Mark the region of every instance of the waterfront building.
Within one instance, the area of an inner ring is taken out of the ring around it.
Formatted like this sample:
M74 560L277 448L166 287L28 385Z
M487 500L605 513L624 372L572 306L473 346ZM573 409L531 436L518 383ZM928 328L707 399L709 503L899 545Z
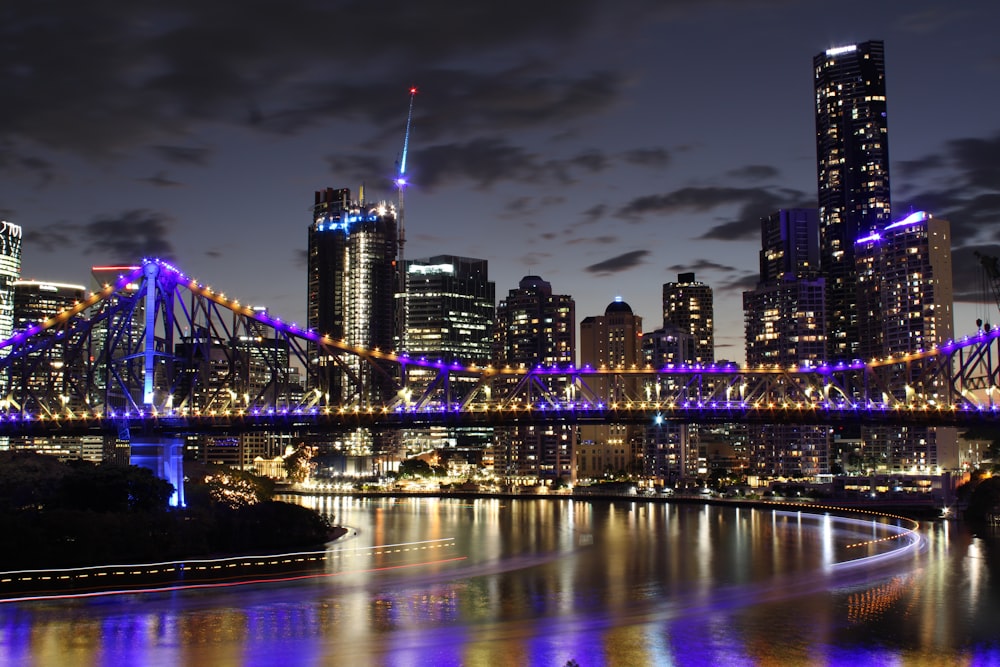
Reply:
M851 360L857 357L859 342L854 240L883 230L890 220L889 165L887 126L884 45L880 40L827 49L814 57L815 108L821 268L826 279L827 321L827 361Z
M307 294L307 327L317 333L356 347L392 352L401 336L395 307L400 281L396 264L398 232L395 206L386 202L366 202L363 197L352 199L350 190L329 188L315 193L308 239ZM310 346L306 390L329 389L321 402L331 405L357 404L364 405L380 403L390 397L393 391L390 371L383 373L374 369L375 360L364 363L352 355L336 357L320 354L316 346ZM360 456L395 448L391 435L377 436L364 428L351 433L338 446Z
M586 317L580 324L579 359L581 366L630 369L642 364L642 318L633 314L631 307L619 297L606 307L604 315ZM576 454L576 474L578 479L599 479L608 475L639 474L643 472L641 426L632 424L581 425ZM639 380L625 376L606 376L592 380L594 391L614 402L622 402L636 398L640 393Z
M569 367L575 363L576 351L575 320L575 301L568 295L553 294L551 283L534 274L523 278L498 305L493 340L493 365L530 368L537 365ZM497 472L514 481L549 480L572 480L576 434L575 428L555 425L496 428L494 443L494 464ZM569 377L554 374L547 377L549 391L560 394L572 391Z
M677 282L665 283L662 288L663 329L652 333L654 343L646 344L646 354L656 362L702 365L706 366L715 361L714 340L714 295L710 286L696 279L694 272L678 274ZM646 426L644 448L644 462L647 476L667 486L694 484L695 478L706 471L700 440L700 426L695 424L654 423ZM655 385L646 389L653 395L657 395L661 387Z
M856 243L857 270L862 288L858 293L868 295L862 315L871 323L866 329L865 360L915 352L942 344L954 338L953 296L950 222L919 210L877 232L859 238ZM875 462L875 469L924 473L935 470L944 462L957 467L956 429L905 426L880 427L863 430L864 458ZM933 406L939 404L941 388L921 381L921 363L917 361L901 366L891 390L897 399Z
M818 217L815 209L787 209L761 219L760 277L756 288L743 293L746 362L749 367L815 367L823 364L827 350L825 331L825 279L819 275L819 248ZM830 472L830 436L828 427L809 425L765 425L748 425L749 473L759 478L812 478Z
M488 260L448 255L437 256L405 261L406 275L407 326L404 335L404 348L410 357L484 367L490 363L492 350L492 332L496 315L495 284L488 278ZM492 436L492 428L458 428L443 426L406 432L403 438L408 450L423 451L445 447L460 447L471 446L479 450L484 449ZM412 366L407 373L407 386L411 400L417 400L436 377L437 372ZM460 401L473 387L468 377L456 374L449 378L445 388L449 393L440 399L449 402Z
M680 273L676 282L665 283L662 288L663 326L674 325L687 332L694 340L694 356L686 361L694 363L707 364L714 361L714 301L712 287L695 279L695 273Z

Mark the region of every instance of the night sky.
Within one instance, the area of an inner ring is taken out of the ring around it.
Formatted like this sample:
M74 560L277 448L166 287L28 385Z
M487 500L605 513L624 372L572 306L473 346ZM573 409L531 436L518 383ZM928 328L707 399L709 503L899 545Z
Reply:
M781 207L817 205L812 57L827 48L872 39L885 40L892 199L895 219L921 208L952 221L957 299L956 334L972 333L978 316L1000 322L995 303L986 307L974 249L1000 256L1000 2L811 1L569 0L486 2L352 0L81 2L5 1L0 9L0 217L24 227L23 278L90 284L89 266L162 256L215 289L305 325L306 251L314 190L365 185L367 199L395 199L391 183L402 146L410 86L418 86L407 167L412 186L406 193L407 259L447 253L488 259L499 300L526 274L537 274L576 299L578 322L622 296L651 330L661 326L661 285L690 270L716 290L716 358L743 360L741 292L756 283L760 216Z

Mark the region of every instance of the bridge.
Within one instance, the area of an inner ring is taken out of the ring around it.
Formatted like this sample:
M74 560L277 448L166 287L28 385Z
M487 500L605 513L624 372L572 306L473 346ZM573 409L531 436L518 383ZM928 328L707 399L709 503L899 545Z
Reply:
M492 426L556 422L569 424L695 422L918 424L930 426L965 426L1000 422L995 394L1000 378L1000 329L911 354L826 366L749 368L732 364L674 365L659 368L525 367L481 367L359 347L288 323L212 290L161 259L146 259L85 300L0 342L0 378L4 389L0 407L0 437L95 434L132 442L133 458L144 458L168 480L180 473L167 471L177 439L187 433L237 434L255 431L290 432L416 428L429 425Z

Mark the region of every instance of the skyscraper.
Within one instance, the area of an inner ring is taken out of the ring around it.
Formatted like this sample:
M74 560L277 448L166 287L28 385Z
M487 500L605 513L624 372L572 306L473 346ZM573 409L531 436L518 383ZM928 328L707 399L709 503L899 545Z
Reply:
M24 407L32 413L38 408L31 404L35 396L56 390L64 397L64 409L75 410L87 407L80 401L71 399L73 384L80 384L83 377L84 358L80 354L66 355L66 344L60 339L48 346L41 346L11 366L12 382L15 387L25 384L18 393L27 398ZM26 280L13 282L14 316L14 331L23 331L40 322L53 317L85 300L85 289L82 285ZM16 448L21 447L42 453L50 453L66 457L76 457L99 462L103 457L103 439L100 435L80 436L40 435L15 438L12 444Z
M607 306L603 316L591 316L584 319L580 326L580 364L594 367L631 368L641 363L642 318L633 314L631 307L619 298ZM626 424L582 425L576 455L577 475L582 478L598 478L607 472L641 473L641 426ZM593 381L593 390L612 401L624 401L638 394L638 379L625 376L606 376Z
M576 350L575 327L575 303L571 296L553 294L551 284L537 276L525 276L498 306L493 345L493 364L501 366L524 367L570 365L575 363ZM498 471L509 478L558 480L572 478L576 431L571 426L542 425L496 429L495 465ZM569 377L554 374L546 376L550 391L559 392L569 385Z
M312 221L308 237L308 298L307 309L308 327L323 335L368 349L393 350L397 333L396 329L394 297L398 284L396 269L397 230L394 206L383 202L372 203L352 200L348 189L328 189L315 192ZM314 352L310 354L310 373L329 374L331 391L330 402L335 404L356 398L348 395L350 388L341 370ZM384 393L388 388L379 385L379 378L366 378L372 381L370 398ZM355 371L364 374L368 369L358 366Z
M491 352L491 334L495 316L495 284L488 279L488 260L446 255L406 261L407 280L408 324L404 337L406 350L410 356L432 358L481 365L489 364Z
M954 338L950 222L920 211L856 241L860 284L878 286L864 289L860 293L870 295L863 313L872 324L867 330L866 359L925 350ZM905 472L928 472L939 465L941 451L954 446L955 429L902 426L866 429L864 438L868 456L884 463L885 468ZM918 359L900 367L890 390L897 399L933 406L941 402L938 393L941 388L922 380L921 363Z
M406 261L406 299L408 306L407 327L404 333L404 348L411 357L487 366L491 361L493 327L495 319L495 284L488 279L488 260L446 255L437 256ZM480 458L493 430L486 428L459 428L444 426L406 433L408 447L423 450L453 445L474 447L476 451L469 454ZM446 382L447 401L459 401L473 386L473 380L457 373ZM407 372L407 383L410 390L418 396L436 376L435 372L413 367Z
M851 359L857 356L859 342L854 244L856 239L879 231L889 223L890 215L889 171L883 41L870 41L831 49L814 56L814 69L821 268L826 279L827 301L827 355L829 361Z
M663 326L674 325L689 333L694 338L694 357L686 361L705 364L714 361L714 303L712 287L696 280L694 272L679 274L676 282L665 283L662 288Z
M815 209L791 209L780 211L761 219L760 278L756 289L743 293L746 359L748 366L817 366L822 364L826 356L824 279L819 276L819 242L817 213ZM829 472L829 431L823 426L766 424L747 426L750 472L763 477L777 476L795 478L811 477Z
M20 226L4 221L0 221L0 340L5 340L12 335L14 323L14 282L20 279L22 231Z

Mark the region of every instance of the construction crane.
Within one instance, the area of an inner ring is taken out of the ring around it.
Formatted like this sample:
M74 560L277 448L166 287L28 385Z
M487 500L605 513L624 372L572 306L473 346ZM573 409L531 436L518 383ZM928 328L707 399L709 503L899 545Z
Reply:
M1000 260L996 257L983 254L974 250L974 255L979 259L982 269L982 274L984 283L983 288L985 297L985 283L989 283L995 302L1000 310ZM983 320L977 318L977 327L984 328ZM984 326L987 331L990 327L988 321Z
M410 99L405 129L403 147L398 166L398 172L395 182L398 192L397 225L397 240L398 246L397 263L399 278L399 291L400 297L397 309L397 329L399 341L397 347L402 352L404 343L407 313L406 296L406 270L404 258L405 235L404 216L404 191L407 184L405 173L414 101L418 89L414 86L409 89Z
M405 235L404 216L404 190L407 184L405 173L414 101L417 90L416 86L409 89L410 95L409 107L405 129L403 148L399 162L399 169L395 181L398 191L398 200L397 221L398 231L397 238L399 251L398 256L398 261L402 267L404 256Z

